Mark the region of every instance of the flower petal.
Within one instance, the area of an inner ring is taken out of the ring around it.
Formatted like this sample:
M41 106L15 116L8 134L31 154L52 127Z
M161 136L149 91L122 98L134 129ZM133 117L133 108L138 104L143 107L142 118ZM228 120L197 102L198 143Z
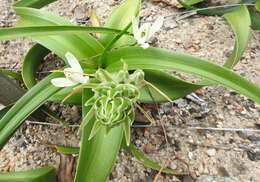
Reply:
M72 53L68 52L65 54L65 56L70 66L75 70L77 70L77 72L83 72L83 71L80 64L79 63L77 59Z
M137 17L132 17L132 24L134 37L137 41L140 37L139 32L139 18Z
M77 83L70 80L66 78L55 78L51 80L51 82L54 86L59 87L68 87L76 85Z
M68 79L74 82L81 83L85 83L87 82L89 78L88 76L84 76L83 73L79 72L77 72L79 71L72 68L65 68L64 71L65 71L64 73L67 79Z
M147 34L147 40L151 38L155 33L156 32L160 30L160 29L163 25L164 18L165 17L162 16L158 17L152 25L148 33Z
M144 43L140 45L142 46L141 47L144 49L150 48L148 47L150 46L149 43Z

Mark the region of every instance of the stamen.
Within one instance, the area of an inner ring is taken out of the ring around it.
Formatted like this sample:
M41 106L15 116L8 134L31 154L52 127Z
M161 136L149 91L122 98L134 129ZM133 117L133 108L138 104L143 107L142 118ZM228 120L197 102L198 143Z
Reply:
M92 74L88 74L79 72L68 71L62 70L52 70L48 72L60 72L67 73L76 74L80 74L86 76L90 76L94 77L96 75Z

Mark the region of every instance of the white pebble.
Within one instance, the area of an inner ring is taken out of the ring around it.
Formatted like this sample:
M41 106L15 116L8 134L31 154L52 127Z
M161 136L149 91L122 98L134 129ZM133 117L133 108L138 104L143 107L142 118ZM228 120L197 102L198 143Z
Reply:
M216 153L216 149L210 149L205 152L210 156L214 156Z

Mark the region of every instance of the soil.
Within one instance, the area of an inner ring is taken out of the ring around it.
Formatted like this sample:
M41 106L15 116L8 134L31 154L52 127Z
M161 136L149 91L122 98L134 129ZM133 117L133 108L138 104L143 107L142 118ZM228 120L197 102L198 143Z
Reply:
M165 123L170 126L165 129L170 146L167 148L163 131L161 127L149 128L133 128L132 142L148 157L161 164L179 171L186 171L188 165L192 177L196 178L203 175L230 177L237 181L246 182L258 182L260 178L260 134L255 133L178 129L171 126L194 126L259 129L260 115L260 105L234 92L219 86L213 85L200 89L195 93L205 101L201 104L197 104L186 98L178 99L172 104L160 104L160 116L156 115L158 124ZM206 59L222 65L231 53L234 45L234 36L230 27L221 17L195 15L178 21L171 19L166 21L163 28L152 41L154 46L168 49ZM79 140L75 128L24 124L16 133L0 153L0 171L19 171L47 165L59 166L60 156L45 144L52 143L71 146L78 146ZM88 19L87 8L91 6L95 9L96 13L102 24L113 8L119 4L121 0L109 0L105 1L83 0L61 0L50 5L46 9L74 21ZM134 157L122 150L117 157L117 162L108 181L115 182L128 182L152 181L157 172L138 163ZM259 86L260 86L260 31L253 31L249 45L239 64L233 70ZM20 69L24 55L34 43L27 39L0 42L0 68ZM159 15L168 15L178 11L174 6L176 1L150 0L145 0L142 6L142 16L144 21L154 20ZM78 122L80 115L80 109L74 106L52 105L51 109L72 123ZM0 19L8 20L17 18L11 7L13 0L2 0L0 8ZM176 176L162 174L157 181L164 182L181 181ZM190 80L194 80L194 78L181 73L181 77ZM1 27L11 26L15 23L0 23ZM185 178L184 181L193 180Z

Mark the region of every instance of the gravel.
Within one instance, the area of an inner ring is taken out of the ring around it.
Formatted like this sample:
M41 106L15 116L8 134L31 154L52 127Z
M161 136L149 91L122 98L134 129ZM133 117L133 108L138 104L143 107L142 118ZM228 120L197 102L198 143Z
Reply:
M258 140L242 135L237 132L225 132L182 130L170 127L166 128L170 148L167 149L162 128L137 128L132 130L133 136L132 141L146 156L160 164L168 163L168 166L179 171L187 171L187 163L192 177L201 182L211 181L222 182L226 181L231 182L257 182L260 178L259 147ZM260 105L242 96L220 86L213 85L196 91L197 96L205 101L206 105L200 105L186 98L178 99L172 104L161 104L160 109L161 117L157 116L157 121L171 125L186 126L223 127L258 129L260 118ZM196 15L179 21L169 20L164 26L163 30L157 34L153 42L154 46L192 55L220 64L223 64L232 51L234 43L234 36L230 28L221 17ZM78 146L80 140L74 128L60 128L49 126L28 125L24 124L16 133L0 153L0 171L18 171L48 165L58 166L60 156L45 144L52 143L63 145ZM113 7L122 2L113 0L101 1L88 0L76 1L65 0L56 2L46 9L74 21L78 19L87 19L86 7L93 6L102 24ZM108 181L113 182L131 182L152 181L157 172L138 163L134 157L124 151L120 151L115 165ZM260 52L260 32L254 31L248 47L240 63L235 67L234 71L260 86L260 72L259 68ZM34 44L29 40L20 39L12 41L5 41L0 43L0 66L19 69L26 51ZM167 15L177 11L172 6L150 0L146 0L142 6L142 14L143 20L151 20L160 15ZM61 117L72 123L78 122L80 115L80 110L76 107L59 105L53 107ZM16 17L10 7L12 0L3 0L0 9L1 19L12 19ZM174 176L161 174L158 181L170 182L181 180ZM192 81L200 80L189 75L176 74L182 78ZM166 2L174 4L175 0Z

